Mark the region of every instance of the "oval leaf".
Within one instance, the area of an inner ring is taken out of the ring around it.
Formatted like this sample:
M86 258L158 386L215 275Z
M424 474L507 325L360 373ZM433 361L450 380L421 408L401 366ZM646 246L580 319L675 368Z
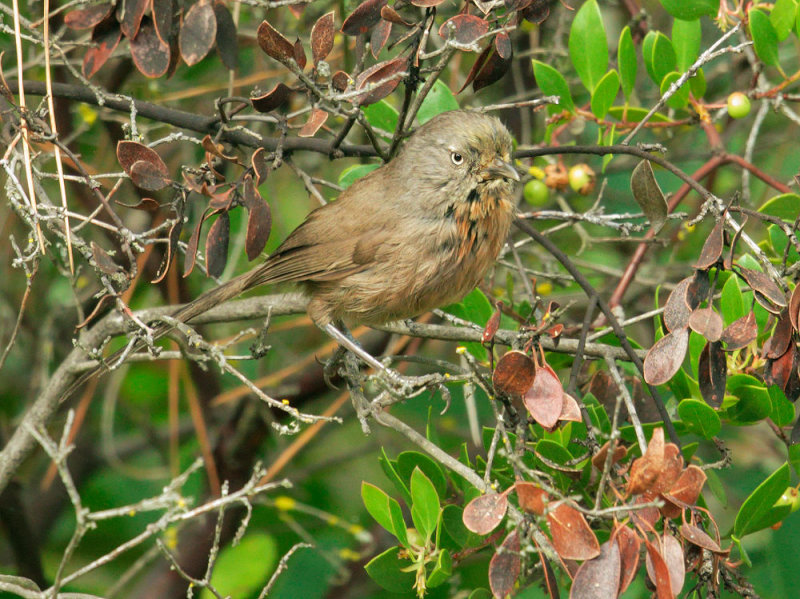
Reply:
M648 352L644 361L644 377L647 383L654 385L661 385L670 380L680 368L688 347L688 329L680 329L669 333L659 340Z
M631 187L634 198L651 224L654 234L658 233L666 221L668 213L668 208L666 200L655 178L652 167L649 161L643 159L634 169L631 178Z
M505 516L508 506L508 502L506 493L497 494L492 493L479 496L472 500L464 509L462 518L465 526L471 531L477 534L482 535L488 534L498 526Z

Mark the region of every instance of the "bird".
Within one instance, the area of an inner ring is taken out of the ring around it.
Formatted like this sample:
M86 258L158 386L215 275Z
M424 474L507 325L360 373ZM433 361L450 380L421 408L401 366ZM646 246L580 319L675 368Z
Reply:
M479 283L495 261L508 236L515 209L514 190L520 178L512 163L512 136L498 118L477 111L457 110L438 114L415 129L392 160L349 185L338 198L313 210L260 265L200 295L171 315L176 320L185 324L204 312L251 289L269 284L295 282L309 298L307 312L314 323L374 368L384 370L384 366L364 350L346 333L346 327L363 324L369 325L410 318L440 306L458 301ZM157 328L154 337L161 337L171 328L167 325Z

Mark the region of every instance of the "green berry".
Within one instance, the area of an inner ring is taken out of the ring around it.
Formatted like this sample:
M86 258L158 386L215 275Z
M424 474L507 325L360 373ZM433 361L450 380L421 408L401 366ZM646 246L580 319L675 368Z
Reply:
M727 103L727 110L730 117L737 119L745 117L749 114L751 107L750 99L743 92L734 92L728 96Z
M594 187L594 173L588 165L584 164L578 164L571 167L568 174L568 178L569 184L573 191L585 195L591 192Z
M543 206L548 202L549 196L549 188L541 181L536 179L532 179L525 184L523 191L524 197L527 203L533 206Z

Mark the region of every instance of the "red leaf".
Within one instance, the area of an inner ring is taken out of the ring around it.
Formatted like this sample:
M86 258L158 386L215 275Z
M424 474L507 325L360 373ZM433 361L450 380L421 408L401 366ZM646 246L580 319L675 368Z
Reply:
M721 259L724 243L724 218L720 218L715 225L705 242L697 262L694 266L695 269L705 270L716 264Z
M495 37L494 43L497 53L502 59L507 60L511 58L512 54L512 45L508 33L502 32Z
M690 328L700 335L704 337L709 341L714 342L719 341L723 330L724 325L721 316L710 307L697 309L693 311L689 319L689 324Z
M490 586L494 597L504 598L513 593L515 584L521 572L520 545L519 539L516 531L512 531L505 539L490 561L488 575Z
M443 3L446 0L409 0L411 4L420 7L425 7L425 8L438 6L438 5Z
M85 77L90 78L102 67L117 47L123 35L115 22L110 21L95 28L92 34L92 41L95 45L87 50L84 56L82 71Z
M386 44L391 33L392 25L391 23L385 20L381 19L376 26L373 27L370 38L370 47L372 55L376 59Z
M517 350L511 350L502 356L496 366L492 378L495 389L498 393L502 393L513 396L523 396L533 385L536 372L535 366L532 359L522 352Z
M294 47L292 43L273 27L268 21L264 20L257 29L257 37L259 45L266 54L281 63L285 63L294 58Z
M517 495L520 509L536 514L540 516L544 514L546 504L549 498L547 493L542 489L533 483L524 481L519 481L514 484L514 489Z
M412 27L414 23L411 23L402 18L402 17L396 10L391 7L387 5L382 7L380 13L381 18L393 24L401 25L407 27Z
M664 446L663 461L663 468L658 478L652 486L650 490L656 493L663 493L669 491L679 478L683 470L684 461L679 448L673 443L668 443Z
M665 466L665 458L664 435L663 429L655 428L647 449L644 455L634 461L631 467L630 478L627 491L629 495L640 494L646 491L650 491L663 471Z
M628 526L621 525L616 528L615 535L616 541L620 549L622 579L619 588L619 593L624 593L637 574L641 541L639 536Z
M126 0L124 7L124 16L120 24L120 28L123 34L129 39L135 38L138 32L144 15L151 3L150 0Z
M302 43L298 37L295 42L293 46L293 54L294 58L298 65L301 71L304 69L307 63L307 59L305 53Z
M329 115L326 111L317 108L313 108L308 120L300 130L297 136L304 137L313 137L319 129L323 126Z
M674 595L678 595L683 586L685 578L685 565L683 549L680 542L673 536L665 532L662 538L663 557L669 573L670 581L670 588Z
M644 377L646 382L653 385L661 385L670 380L681 367L688 346L689 330L685 328L670 332L653 345L646 355L644 362Z
M255 110L264 113L270 112L282 106L289 98L292 92L290 88L280 81L268 92L260 96L250 98L251 102Z
M785 354L788 348L792 338L793 328L789 316L788 310L783 310L779 316L772 334L769 339L765 342L762 351L762 355L767 358L775 359Z
M502 57L497 51L490 53L484 62L479 71L475 76L471 86L475 92L496 82L504 76L510 66L511 61Z
M774 305L782 308L787 305L786 299L784 294L778 286L766 275L762 272L741 267L739 267L739 271L750 287L761 294Z
M158 154L152 149L138 142L122 140L118 142L116 151L117 159L124 170L129 174L134 163L140 161L145 161L150 163L157 169L164 173L169 173L165 164Z
M146 160L139 160L134 162L130 169L130 177L132 181L137 187L150 191L156 191L162 189L171 183L171 180L165 166L162 170L158 165Z
M571 506L563 503L546 515L551 534L553 547L561 558L567 560L589 560L601 554L601 549L597 539L582 514Z
M265 150L263 147L254 151L251 158L251 164L256 177L255 182L256 186L260 186L266 179L270 171L270 169L266 163Z
M620 549L616 542L606 542L599 549L598 557L586 561L577 569L570 591L570 599L613 599L617 597L620 583L621 565Z
M485 344L493 342L495 336L500 324L501 314L502 302L498 302L495 310L487 322L481 337L481 343Z
M156 78L165 74L169 68L171 55L169 45L160 39L155 30L153 23L150 19L145 18L142 22L138 34L130 43L130 50L134 63L139 71L148 78Z
M524 404L535 421L547 429L553 428L557 423L562 411L564 400L564 392L560 381L555 373L549 366L545 366L537 369L533 384L523 397Z
M668 498L673 498L678 500L687 505L694 505L697 501L707 478L703 470L697 466L692 464L687 467L681 474L675 483L669 488Z
M480 38L488 33L489 25L487 21L476 16L462 13L452 17L443 23L439 29L439 35L444 39L452 41L459 45L468 46L473 44Z
M700 547L716 553L726 553L721 548L718 543L705 532L699 528L693 525L684 523L680 527L680 534L689 542Z
M795 287L792 293L789 304L789 316L791 324L796 331L800 332L800 282Z
M592 463L595 468L601 472L604 470L609 448L610 448L610 441L607 441L592 458ZM616 445L612 458L612 464L617 463L627 455L627 448L622 445Z
M101 23L105 18L111 14L113 7L112 3L99 4L80 9L73 10L67 13L64 17L64 24L69 28L78 30L91 28Z
M750 311L749 313L733 322L722 331L721 339L726 345L726 350L730 351L734 351L745 347L756 340L758 332L754 311Z
M535 24L539 24L546 20L550 12L549 0L534 0L531 4L520 12L520 15L526 20Z
M351 36L359 35L368 32L380 19L382 7L387 4L387 0L365 0L346 18L342 25L341 31L346 35Z
M482 535L488 534L498 526L505 516L508 505L507 495L505 492L500 494L493 493L482 495L472 500L464 509L462 516L463 523L469 530L477 534Z
M665 305L662 318L665 326L668 331L675 331L687 327L692 311L687 300L687 292L692 282L692 277L687 277L679 282L670 294Z
M196 255L199 242L199 238L204 222L209 215L210 210L206 209L201 216L193 231L187 244L184 262L184 269L182 275L185 279L192 271L196 261Z
M227 259L230 228L230 219L227 212L222 212L209 230L206 240L206 263L209 276L213 277L217 277L221 275L224 269Z
M558 421L567 421L582 422L582 417L579 405L575 398L565 392L562 397L562 410Z
M315 66L327 57L333 47L335 30L334 29L334 12L332 11L317 19L311 31L310 38L312 53L312 59Z
M402 56L394 59L378 63L362 72L356 79L356 90L364 90L364 93L358 96L358 104L364 106L377 102L390 94L398 85L402 78L399 74L406 70L408 60Z
M674 595L671 589L671 578L670 571L659 546L653 544L645 538L644 542L647 550L646 563L647 572L650 579L656 587L656 597L659 599L673 599Z
M270 207L254 186L252 177L248 174L244 178L243 193L244 204L249 212L246 240L246 251L248 260L254 260L263 250L270 235L272 220Z

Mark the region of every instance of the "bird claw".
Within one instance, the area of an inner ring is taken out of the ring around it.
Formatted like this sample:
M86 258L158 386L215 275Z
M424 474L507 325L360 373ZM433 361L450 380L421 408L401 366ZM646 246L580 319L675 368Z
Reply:
M346 350L340 346L339 346L328 360L323 363L323 378L326 385L330 388L338 391L339 387L333 383L334 379L342 376L340 369L344 364L344 359L346 355Z

